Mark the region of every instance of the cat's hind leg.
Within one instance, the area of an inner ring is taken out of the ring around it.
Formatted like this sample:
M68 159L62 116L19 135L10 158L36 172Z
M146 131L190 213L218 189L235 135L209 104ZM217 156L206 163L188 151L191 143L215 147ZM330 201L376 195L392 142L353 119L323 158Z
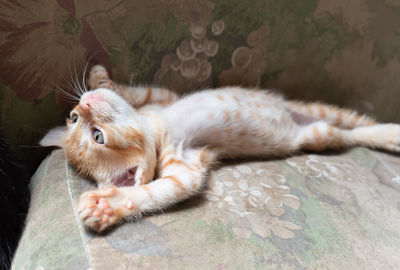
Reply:
M367 147L384 149L385 150L399 152L400 150L400 125L394 124L380 124L369 126L358 127L353 129L343 129L330 125L323 121L319 121L308 125L299 127L298 133L294 141L295 148L299 150L303 150L320 151L328 149L340 149L358 145Z
M355 128L350 131L352 135L353 140L356 144L373 148L377 148L389 151L400 152L400 124L378 124L376 125Z
M336 106L322 103L314 102L307 103L305 102L287 101L287 105L289 110L293 113L293 112L299 116L303 116L309 118L314 120L312 121L323 121L330 125L335 126L341 128L350 129L358 127L375 125L378 124L376 121L369 117L358 113L352 110L340 108Z

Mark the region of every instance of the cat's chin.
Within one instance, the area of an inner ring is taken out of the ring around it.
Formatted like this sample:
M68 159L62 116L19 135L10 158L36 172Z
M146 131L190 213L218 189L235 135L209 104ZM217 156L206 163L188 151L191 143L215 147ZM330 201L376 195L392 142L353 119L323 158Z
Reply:
M127 186L134 186L136 183L136 174L138 167L136 166L134 167L128 168L124 173L116 176L112 178L111 183L116 186L120 187Z

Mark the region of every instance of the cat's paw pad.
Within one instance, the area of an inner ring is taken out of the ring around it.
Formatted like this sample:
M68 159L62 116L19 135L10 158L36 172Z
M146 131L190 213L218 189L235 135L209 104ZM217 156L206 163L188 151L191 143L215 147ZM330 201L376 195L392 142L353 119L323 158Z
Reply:
M85 225L98 232L103 230L118 221L119 217L116 214L117 208L111 204L111 200L116 197L118 193L118 188L111 186L109 186L102 189L86 192L81 195L78 206L78 212L80 217Z
M104 66L98 65L94 65L91 69L89 73L89 77L88 80L89 86L91 89L95 89L103 87L104 88L109 88L112 82L107 71Z

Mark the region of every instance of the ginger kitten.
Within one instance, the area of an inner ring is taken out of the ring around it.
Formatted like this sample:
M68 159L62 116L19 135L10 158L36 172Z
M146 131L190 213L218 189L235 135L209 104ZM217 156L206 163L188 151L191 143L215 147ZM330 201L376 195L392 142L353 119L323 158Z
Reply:
M302 150L321 151L327 149L336 149L358 145L400 152L400 124L380 124L365 116L330 105L288 101L266 90L246 89L238 87L205 90L179 99L175 94L165 89L156 88L128 87L112 82L103 66L96 66L90 71L89 82L92 88L100 88L82 94L78 105L72 110L66 126L52 130L39 142L45 146L55 145L64 148L68 160L82 175L94 178L101 188L81 194L78 210L85 225L97 231L102 231L125 217L163 208L187 198L201 191L208 170L214 161L219 158L286 156Z

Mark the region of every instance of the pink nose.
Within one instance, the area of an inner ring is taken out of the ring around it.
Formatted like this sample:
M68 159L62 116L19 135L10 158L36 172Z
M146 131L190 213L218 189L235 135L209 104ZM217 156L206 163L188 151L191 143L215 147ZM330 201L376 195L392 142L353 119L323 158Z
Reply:
M79 103L79 105L83 110L87 111L90 111L91 103L89 100L85 99L83 101L82 99Z
M94 102L103 100L101 96L94 93L92 93L88 95L83 99L79 102L80 107L86 111L90 111L91 105Z

